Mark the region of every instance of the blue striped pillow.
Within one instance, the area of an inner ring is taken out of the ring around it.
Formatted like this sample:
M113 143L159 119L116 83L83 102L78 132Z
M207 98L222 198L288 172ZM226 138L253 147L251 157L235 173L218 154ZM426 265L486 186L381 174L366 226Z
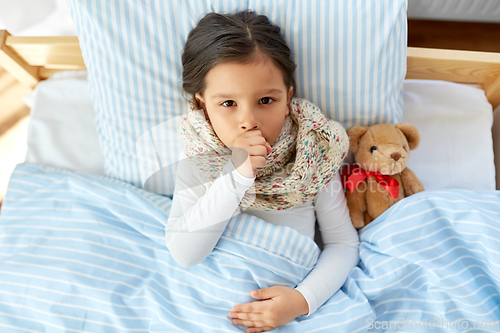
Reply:
M90 91L96 112L96 124L105 158L105 174L154 192L169 195L173 193L176 162L182 147L177 130L178 120L187 109L187 102L182 98L181 79L181 53L188 33L206 12L233 12L249 8L268 16L271 21L279 25L298 65L295 75L296 85L296 97L305 98L318 105L327 116L340 122L347 128L355 124L368 125L385 122L396 123L402 120L402 83L406 73L406 18L407 0L313 0L309 1L293 0L200 0L172 1L150 0L113 0L107 1L69 0L72 16L76 26L84 59L87 66Z

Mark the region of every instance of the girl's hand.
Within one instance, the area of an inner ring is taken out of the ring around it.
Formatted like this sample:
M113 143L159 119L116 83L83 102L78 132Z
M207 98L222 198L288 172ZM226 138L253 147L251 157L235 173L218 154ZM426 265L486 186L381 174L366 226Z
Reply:
M289 287L277 286L267 288L257 289L255 295L251 294L252 297L265 300L236 305L228 315L228 317L233 318L233 324L247 326L246 333L267 331L286 324L297 317L309 313L309 308L307 302L300 292Z
M231 159L236 169L243 175L249 178L255 177L255 170L260 167L264 167L266 162L266 157L272 150L270 145L262 135L261 130L251 130L241 134L234 139Z

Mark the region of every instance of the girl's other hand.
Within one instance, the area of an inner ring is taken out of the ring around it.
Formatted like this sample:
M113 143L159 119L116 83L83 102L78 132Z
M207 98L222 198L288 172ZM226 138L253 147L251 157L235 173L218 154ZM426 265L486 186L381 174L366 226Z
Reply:
M235 325L242 325L247 326L246 333L267 331L286 324L297 317L302 315L306 315L309 311L308 303L299 291L289 287L277 286L267 288L257 289L255 295L251 293L251 297L264 300L255 302L242 304L234 306L227 317L234 318L232 322Z
M233 143L233 147L231 147L232 153L231 159L235 167L240 173L246 177L251 178L255 177L256 168L264 167L266 162L266 157L272 150L271 146L262 135L261 130L251 130L246 132L245 132L236 137Z

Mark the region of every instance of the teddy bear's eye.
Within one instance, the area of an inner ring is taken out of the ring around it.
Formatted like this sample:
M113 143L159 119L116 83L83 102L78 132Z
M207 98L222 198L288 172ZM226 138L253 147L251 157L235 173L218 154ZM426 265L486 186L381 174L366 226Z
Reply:
M377 147L376 146L372 146L370 150L372 154L375 150L377 150Z

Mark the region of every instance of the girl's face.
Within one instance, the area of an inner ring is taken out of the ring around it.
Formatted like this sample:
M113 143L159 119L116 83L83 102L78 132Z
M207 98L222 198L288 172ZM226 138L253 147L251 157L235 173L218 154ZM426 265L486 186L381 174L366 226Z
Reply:
M293 87L287 90L282 73L267 56L259 56L253 62L244 64L233 62L219 64L209 71L206 77L206 88L202 95L196 94L196 98L203 109L215 132L219 138L227 147L231 148L236 137L244 132L254 129L258 129L269 144L273 145L281 132L285 118L289 113L288 105L293 95Z

